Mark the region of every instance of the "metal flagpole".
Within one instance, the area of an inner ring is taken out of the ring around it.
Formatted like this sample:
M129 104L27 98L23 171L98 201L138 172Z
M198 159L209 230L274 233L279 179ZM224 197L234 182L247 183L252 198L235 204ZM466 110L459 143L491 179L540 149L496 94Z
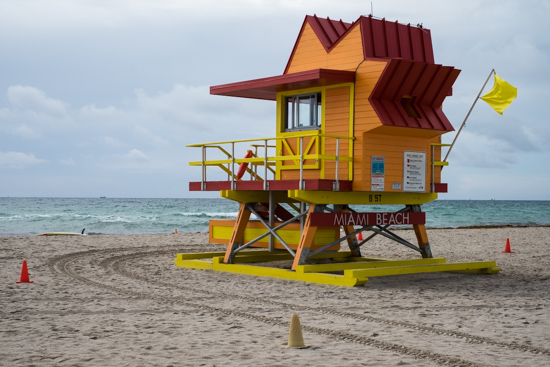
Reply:
M451 145L448 150L443 162L446 162L449 155L459 135L466 123L466 122L470 115L475 105L480 97L490 78L495 71L493 68L474 101L463 122L454 138L454 139ZM440 167L443 169L444 166Z

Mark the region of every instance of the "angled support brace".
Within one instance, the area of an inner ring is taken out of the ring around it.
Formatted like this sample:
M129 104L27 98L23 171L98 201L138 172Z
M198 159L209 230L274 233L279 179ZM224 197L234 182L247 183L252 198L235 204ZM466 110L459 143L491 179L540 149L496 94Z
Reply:
M305 264L315 237L316 232L318 228L317 226L313 226L310 224L311 220L311 214L315 212L322 212L326 209L326 205L322 205L310 204L310 205L304 225L299 243L291 270L295 271L297 266Z
M260 216L254 208L255 204L246 204L243 214L244 213L248 212L248 218L252 212L257 216L260 221L268 230L267 232L244 244L244 232L246 229L246 224L241 229L240 216L241 218L241 211L240 209L239 214L233 230L232 238L241 239L238 241L231 240L224 259L224 263L229 264L233 263L234 258L237 253L242 250L249 247L269 235L274 235L293 257L297 255L276 232L280 229L296 221L305 216L308 212L302 212L273 228L271 228L267 222ZM228 258L230 262L226 262L225 258ZM241 234L238 233L242 229L243 233Z
M415 250L415 251L422 252L420 249L413 245L409 242L387 229L392 225L386 225L382 226L378 225L379 226L367 226L363 227L360 231L354 231L357 233L365 230L374 232L371 235L361 241L362 242L357 241L356 237L347 239L351 250L353 246L350 244L350 240L354 240L357 251L359 255L353 255L355 256L361 256L360 247L376 236L381 235ZM406 206L406 207L396 212L397 213L407 212L410 211L410 206ZM346 237L355 229L352 225L350 232L346 231ZM346 212L355 212L354 210L348 207Z
M345 234L347 238L347 242L353 257L361 257L360 245L355 235L348 237L348 236L356 231L352 225L344 225L343 228ZM352 212L347 204L346 205L338 206L337 211L340 213L348 213Z
M371 238L376 235L381 235L393 241L401 244L423 254L423 249L414 245L411 243L392 232L386 229L389 226L368 226L363 228L375 233L368 238Z
M349 240L350 238L354 237L359 233L365 229L366 228L360 228L362 229L355 230L355 231L345 235L345 236L340 238L335 241L334 241L315 250L316 251L309 252L308 257L311 257L321 253L331 247L338 244L343 241L345 240Z
M271 228L273 227L263 219L255 210L251 208L251 212L257 216L260 221L268 230L267 234L269 234L273 236L279 240L279 241L292 256L293 256L297 255L295 253L277 233L276 230L292 222L297 218L295 217L290 220L275 228ZM300 216L305 214L306 213L301 213L296 217L300 217Z

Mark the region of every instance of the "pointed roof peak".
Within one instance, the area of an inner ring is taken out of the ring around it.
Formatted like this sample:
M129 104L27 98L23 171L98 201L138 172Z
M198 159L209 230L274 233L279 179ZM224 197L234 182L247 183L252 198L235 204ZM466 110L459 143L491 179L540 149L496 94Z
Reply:
M384 18L375 17L371 15L361 16L355 21L351 23L333 20L329 18L320 18L315 14L306 16L293 50L291 54L284 73L287 73L306 25L310 26L327 53L331 52L348 34L358 27L360 28L364 59L401 59L434 64L434 58L432 46L431 33L429 29L425 28L420 24L414 26L410 24L403 24L396 21L388 21Z
M315 14L312 16L306 16L306 20L314 30L322 44L327 51L351 28L354 23L347 23L340 20L338 21L330 19L329 17L325 18L320 18Z
M329 18L320 18L315 14L311 16L307 15L305 20L312 28L327 52L353 27L357 24L361 24L365 53L365 57L384 58L401 58L430 63L434 62L430 30L419 24L415 26L408 24L403 24L396 21L389 21L385 18L377 18L372 15L361 16L355 21L351 23L333 20Z

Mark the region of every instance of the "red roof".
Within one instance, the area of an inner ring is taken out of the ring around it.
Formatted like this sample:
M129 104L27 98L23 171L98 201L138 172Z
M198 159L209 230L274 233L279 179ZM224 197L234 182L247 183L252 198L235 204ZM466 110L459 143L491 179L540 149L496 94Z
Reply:
M422 26L411 26L372 17L361 17L354 23L319 18L315 16L306 16L299 35L301 35L306 24L311 26L324 48L328 53L352 30L359 25L361 32L364 59L381 59L388 62L369 99L371 104L384 125L450 131L454 130L441 108L442 103L446 96L451 95L452 86L460 71L451 67L435 65L430 31ZM277 92L338 84L355 81L355 72L325 69L317 69L287 74L288 69L300 38L299 36L284 74L271 77L210 87L210 94L270 100L276 100Z
M384 125L430 129L448 131L455 130L441 109L443 101L450 92L453 84L461 71L452 67L404 60L393 59L387 65L369 98L371 104ZM411 117L407 112L403 103L408 104L417 116ZM404 96L410 97L403 101Z
M306 16L306 21L304 21L304 25L308 22L315 32L327 52L328 52L331 47L352 27L353 23L346 23L341 20L337 21L332 20L329 18L319 18L315 15L311 16Z
M334 70L326 69L316 69L306 71L246 81L210 87L210 94L219 95L250 98L270 100L276 100L278 92L308 88L312 87L325 86L355 81L355 72L351 71Z
M306 24L310 25L328 54L355 26L360 26L363 45L364 59L381 58L397 58L434 64L434 59L430 30L422 27L402 24L397 22L389 22L384 19L377 19L370 16L366 17L362 16L356 21L352 23L346 23L342 21L335 21L328 18L319 18L315 15L306 16L299 35L301 35ZM287 72L300 39L298 37L284 72Z
M434 60L430 30L420 26L416 27L409 24L405 25L397 22L389 22L384 19L377 19L370 17L359 17L363 42L363 46L365 58L397 58L433 64Z

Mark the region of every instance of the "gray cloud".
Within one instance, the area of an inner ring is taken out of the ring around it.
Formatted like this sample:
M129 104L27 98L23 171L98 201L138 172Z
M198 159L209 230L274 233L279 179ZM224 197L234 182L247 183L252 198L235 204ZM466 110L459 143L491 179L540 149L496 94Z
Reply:
M12 106L17 110L24 112L30 112L37 115L48 117L54 119L65 119L68 115L67 108L67 104L61 101L49 97L42 91L34 87L17 85L15 86L10 86L7 90L7 97Z
M37 158L34 154L30 153L14 152L16 151L0 152L0 167L13 168L24 168L28 166L32 166L43 163L45 163L48 161L41 159Z
M0 16L0 46L5 57L1 59L0 98L0 175L9 176L16 166L22 178L0 188L0 195L56 195L63 186L66 196L88 196L92 191L111 196L110 190L125 196L189 196L181 182L200 179L200 169L188 166L188 161L200 159L200 149L184 148L188 144L237 139L271 137L275 135L275 103L209 95L209 86L282 74L306 13L350 22L370 13L370 4L357 0L329 1L253 0L219 1L91 2L22 0L4 3ZM442 174L461 182L462 190L480 191L485 180L511 172L527 181L540 180L533 172L540 172L539 162L549 161L550 133L546 109L550 42L547 21L550 17L550 3L546 1L525 2L510 0L497 2L428 0L411 7L410 0L374 3L374 15L406 23L422 23L431 30L436 62L462 69L451 96L445 101L444 110L457 130L491 68L518 88L518 98L502 117L479 101L450 158L450 165ZM31 174L40 178L42 185L22 184ZM155 189L159 180L172 183L170 191ZM444 135L445 142L452 141L453 133Z

